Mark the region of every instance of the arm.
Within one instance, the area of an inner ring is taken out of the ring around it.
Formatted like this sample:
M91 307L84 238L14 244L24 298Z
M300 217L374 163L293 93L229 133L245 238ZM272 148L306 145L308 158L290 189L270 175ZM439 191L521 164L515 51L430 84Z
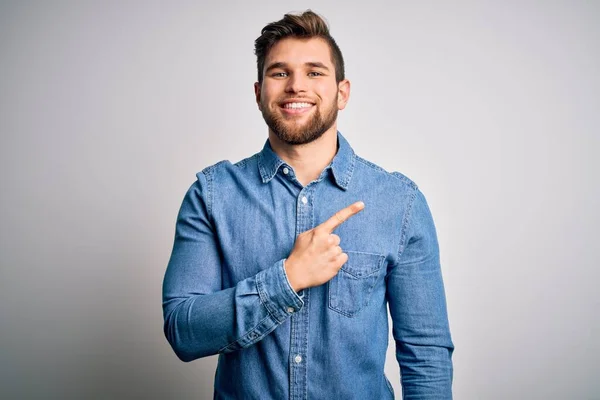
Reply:
M443 282L440 268L438 244L433 220L425 199L417 188L411 197L404 223L398 260L387 274L387 289L390 311L393 322L393 334L396 344L396 355L400 368L404 399L451 399L453 368L451 358L454 347L450 335Z
M197 180L187 192L178 215L174 245L163 283L164 333L176 354L183 362L222 352L226 353L250 346L261 340L289 317L291 313L300 309L303 303L287 281L282 259L253 276L239 282L234 287L223 289L221 285L221 259L209 212L210 208L210 192L205 173L200 173Z

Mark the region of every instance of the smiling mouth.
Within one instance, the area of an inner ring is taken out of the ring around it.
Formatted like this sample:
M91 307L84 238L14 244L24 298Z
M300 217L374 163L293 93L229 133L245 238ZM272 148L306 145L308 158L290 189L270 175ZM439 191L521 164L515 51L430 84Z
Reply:
M311 109L314 105L314 104L306 102L290 102L282 105L281 108L284 112L285 114L289 114L293 115L297 114L301 114Z
M287 103L283 105L283 108L290 109L310 108L313 104L312 103L302 102L293 102L291 103Z

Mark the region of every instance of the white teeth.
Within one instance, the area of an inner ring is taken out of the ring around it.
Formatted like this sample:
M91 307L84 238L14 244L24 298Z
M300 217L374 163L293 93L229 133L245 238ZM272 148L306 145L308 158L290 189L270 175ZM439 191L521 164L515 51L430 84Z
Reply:
M306 108L312 106L312 104L308 103L288 103L283 106L284 108L288 108L295 109L300 108Z

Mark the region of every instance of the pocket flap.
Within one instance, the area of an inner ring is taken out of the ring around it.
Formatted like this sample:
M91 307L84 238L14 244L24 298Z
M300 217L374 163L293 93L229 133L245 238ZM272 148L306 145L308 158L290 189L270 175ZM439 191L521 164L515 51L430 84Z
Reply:
M377 254L364 252L350 251L345 251L348 256L348 261L343 265L341 269L348 274L356 278L362 278L373 274L381 268L384 256Z

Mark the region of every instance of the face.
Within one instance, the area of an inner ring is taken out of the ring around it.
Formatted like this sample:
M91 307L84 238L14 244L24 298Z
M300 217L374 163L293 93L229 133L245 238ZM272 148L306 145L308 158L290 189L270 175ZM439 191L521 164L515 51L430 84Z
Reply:
M325 132L335 130L338 110L345 108L349 95L349 83L346 79L338 84L335 79L335 71L329 47L325 40L318 38L303 39L295 38L285 38L276 43L267 54L262 84L255 83L256 101L271 132L284 142L293 145L309 143L322 136Z

